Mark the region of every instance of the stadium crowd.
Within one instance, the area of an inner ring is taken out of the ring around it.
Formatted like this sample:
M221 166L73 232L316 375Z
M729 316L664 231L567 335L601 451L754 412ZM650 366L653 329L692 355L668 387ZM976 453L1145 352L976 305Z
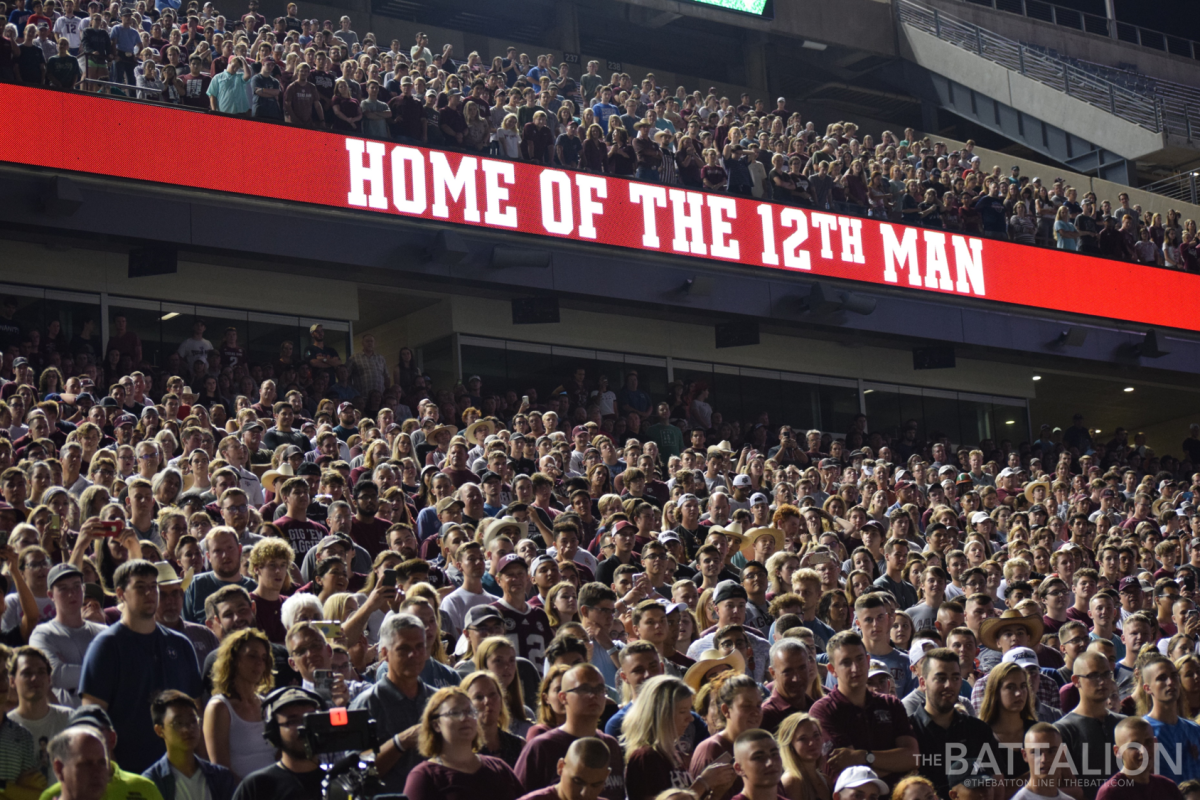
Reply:
M673 90L648 73L638 84L625 72L603 76L594 60L577 76L551 53L530 58L513 47L489 60L475 51L460 59L448 43L435 55L424 32L408 47L396 39L385 45L370 32L358 33L348 15L338 21L301 19L297 4L288 4L286 16L267 21L253 0L246 15L225 17L212 3L137 0L136 6L80 0L13 0L0 46L0 82L111 93L198 109L399 142L482 153L500 157L876 217L1200 273L1200 235L1193 220L1144 212L1122 192L1116 204L1064 183L982 164L971 140L960 151L906 129L904 138L885 130L877 138L847 121L828 125L823 133L779 97L773 106L744 94L737 100L680 86Z
M1006 800L1200 797L1200 600L1199 425L1182 442L1180 457L1156 454L1121 431L1104 444L1077 418L1066 430L1044 426L1036 442L955 444L910 422L895 432L873 431L862 414L841 434L773 426L766 414L737 427L721 419L706 386L689 384L655 399L627 372L619 389L579 368L539 400L489 390L476 375L453 387L434 388L405 351L394 369L365 336L362 350L344 361L315 324L304 352L277 363L249 364L233 337L214 347L199 320L170 363L181 373L151 371L123 318L113 319L109 372L96 365L90 346L48 336L41 347L6 314L0 396L0 527L5 531L1 671L10 692L0 727L0 777L5 798L320 798L328 763L309 749L305 715L331 707L369 710L378 745L367 757L385 790L416 800L776 800ZM188 384L218 373L255 392L227 398Z

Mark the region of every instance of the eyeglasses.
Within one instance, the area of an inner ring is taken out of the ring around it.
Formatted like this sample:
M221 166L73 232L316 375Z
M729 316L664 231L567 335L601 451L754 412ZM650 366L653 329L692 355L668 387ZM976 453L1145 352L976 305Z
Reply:
M456 722L472 719L477 719L478 715L477 711L472 708L469 709L447 712L434 715L434 718L442 718L449 719Z
M1079 676L1083 679L1092 682L1101 682L1105 680L1113 678L1113 673L1110 671L1100 671Z
M586 696L601 696L605 694L606 689L603 684L584 684L572 689L564 690L565 693Z

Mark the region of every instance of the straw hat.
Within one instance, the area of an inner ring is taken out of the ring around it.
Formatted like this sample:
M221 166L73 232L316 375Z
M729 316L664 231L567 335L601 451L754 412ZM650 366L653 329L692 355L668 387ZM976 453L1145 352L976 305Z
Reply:
M684 677L684 681L694 692L698 692L709 676L715 672L722 672L728 669L740 674L745 673L745 659L736 649L726 656L722 656L720 650L707 650L698 661L688 669Z
M773 527L762 527L752 529L746 534L744 543L741 549L743 555L748 559L752 560L754 556L754 550L755 542L760 538L767 535L775 540L775 552L783 551L785 544L783 532Z
M277 482L278 484L282 478L285 482L288 478L294 477L295 473L290 464L285 462L275 469L269 470L262 475L261 482L265 490L275 492Z
M980 627L980 640L986 647L997 651L1001 649L996 642L996 636L1001 629L1013 626L1021 626L1025 628L1029 635L1030 644L1040 643L1044 629L1044 623L1039 617L1026 617L1014 609L1008 609L999 617L985 620Z

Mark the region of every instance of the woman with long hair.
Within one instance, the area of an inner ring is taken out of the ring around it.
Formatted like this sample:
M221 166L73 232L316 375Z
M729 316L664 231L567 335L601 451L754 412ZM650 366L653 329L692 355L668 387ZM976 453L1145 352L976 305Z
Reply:
M836 632L846 630L850 627L851 619L851 605L845 590L826 590L822 595L818 605L817 618L829 626Z
M270 766L275 760L274 748L263 739L262 697L273 689L273 659L269 641L261 631L252 628L239 631L225 638L218 651L212 670L213 696L205 710L203 726L207 752L210 760L233 771L239 780L257 770Z
M1194 721L1200 718L1200 657L1193 652L1175 660L1175 665L1179 673L1182 716Z
M469 697L477 713L484 744L480 753L497 757L514 768L527 740L508 732L509 717L498 678L492 673L478 670L463 678L460 687Z
M537 723L530 728L526 736L527 741L531 740L540 734L564 724L566 720L566 706L559 701L558 695L560 690L562 676L571 669L571 665L565 664L555 664L548 669L539 686L539 701L537 709Z
M989 673L986 688L978 717L991 727L996 738L1002 747L1007 743L1011 746L1021 747L1023 743L1025 732L1037 722L1036 699L1031 689L1028 675L1023 667L1015 663L1002 663ZM1018 778L1028 770L1014 763L1001 766L1005 779Z
M791 578L795 571L799 569L800 559L799 555L785 551L779 551L769 557L766 564L769 580L769 586L768 599L773 599L777 596L789 593L791 589Z
M825 776L824 736L819 722L808 713L798 712L787 717L779 726L776 737L784 767L784 775L781 782L789 800L832 800L831 785Z
M552 627L557 633L558 628L566 622L579 621L578 615L577 590L576 585L568 581L560 581L547 592L544 609Z
M417 765L407 776L404 793L411 800L474 800L485 796L494 800L513 800L525 793L511 767L498 757L479 754L484 745L477 712L468 693L459 687L445 687L433 693L422 714L418 739L418 750L426 760Z
M693 776L680 754L679 741L692 721L693 693L689 686L674 676L657 676L645 682L622 724L621 742L626 754L625 784L629 800L653 800L661 791L686 786L700 798L712 791L718 798L733 783L734 775L731 763L710 762L699 775Z
M510 715L509 731L523 738L533 723L533 713L525 706L523 689L518 672L516 649L505 636L493 636L482 641L473 658L477 671L488 671L496 675L503 689L504 701Z

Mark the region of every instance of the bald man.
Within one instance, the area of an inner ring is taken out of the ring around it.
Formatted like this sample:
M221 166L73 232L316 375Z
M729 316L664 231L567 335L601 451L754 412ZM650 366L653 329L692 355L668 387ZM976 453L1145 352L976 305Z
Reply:
M1150 724L1145 719L1129 716L1116 725L1113 751L1121 770L1101 786L1097 796L1097 800L1182 800L1182 795L1176 782L1166 776L1154 773L1162 758L1178 760L1179 754L1168 753L1156 755L1159 748L1159 743ZM1195 754L1183 754L1184 759L1196 760Z
M608 744L593 736L575 740L567 750L566 755L557 762L558 781L554 784L527 794L520 800L598 800L605 787L611 772L611 754Z
M1114 733L1117 723L1126 718L1109 710L1106 704L1116 688L1111 662L1103 655L1089 651L1079 656L1073 664L1072 684L1079 690L1079 704L1055 724L1062 737L1085 800L1094 800L1100 787L1117 769L1111 754L1115 741Z

